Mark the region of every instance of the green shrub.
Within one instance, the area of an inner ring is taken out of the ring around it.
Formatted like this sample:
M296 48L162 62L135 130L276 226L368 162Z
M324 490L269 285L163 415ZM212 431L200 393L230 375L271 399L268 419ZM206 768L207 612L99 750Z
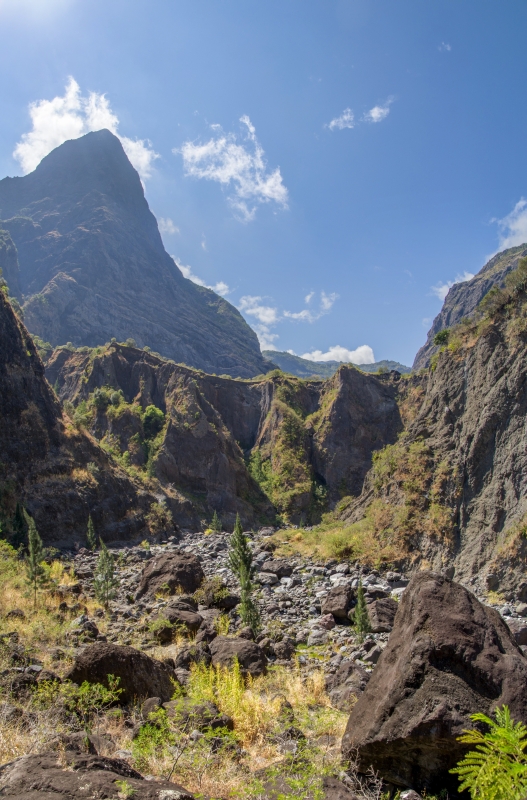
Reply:
M160 432L164 425L165 419L165 415L162 410L161 410L154 405L148 405L142 416L143 427L146 439L152 439Z
M472 721L486 724L490 730L484 733L477 729L465 731L458 741L475 745L475 749L470 751L466 757L451 772L459 776L460 784L459 791L468 790L473 800L524 800L527 794L527 727L521 722L513 723L508 706L495 710L495 721L480 712L471 716Z
M450 331L448 328L442 330L435 334L433 341L434 345L439 346L446 345L449 339Z

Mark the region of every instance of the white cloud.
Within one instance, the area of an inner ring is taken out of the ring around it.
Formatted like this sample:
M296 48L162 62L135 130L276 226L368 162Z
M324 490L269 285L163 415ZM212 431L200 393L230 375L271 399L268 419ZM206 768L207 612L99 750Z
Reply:
M309 304L313 298L316 292L312 291L307 295L305 296L304 300L306 304Z
M452 49L450 44L444 42L440 42L442 43L438 46L438 50L442 52L443 51L450 52L451 50Z
M243 296L238 303L238 307L243 313L256 319L258 323L253 326L259 337L261 345L265 349L277 349L273 343L279 336L271 333L271 328L283 320L312 323L330 311L333 304L338 297L336 293L327 294L322 290L320 308L318 312L305 308L298 312L292 312L288 310L279 311L278 307L264 304L261 296ZM308 304L316 293L311 292L305 299Z
M474 276L474 274L466 271L462 274L458 274L453 281L448 281L444 283L440 282L431 288L431 292L438 297L441 301L444 301L449 290L453 285L471 280Z
M128 157L144 181L151 176L154 161L159 157L148 140L133 140L118 134L119 120L113 112L105 95L92 92L83 97L78 84L71 76L63 94L50 100L41 100L30 104L29 111L32 123L32 130L22 135L21 141L17 143L13 155L20 164L24 174L31 172L49 152L69 139L75 139L89 132L107 128L119 138Z
M262 305L262 298L258 296L243 296L239 302L239 309L249 315L253 316L261 323L265 325L275 325L279 320L278 308Z
M160 233L165 233L170 235L179 234L180 232L178 227L174 223L172 219L168 218L164 218L160 217L158 221L158 225Z
M208 285L205 281L194 274L191 267L184 265L176 258L172 256L173 259L185 278L200 286L210 289L214 291L221 296L225 296L232 291L226 283L222 281L217 282L215 285Z
M323 290L321 293L321 307L323 312L328 312L331 308L334 303L338 298L339 295L336 293L330 293L328 296Z
M279 166L269 173L264 156L264 152L256 136L256 131L248 116L244 115L239 119L246 128L243 144L239 142L234 133L225 134L219 125L211 126L216 136L203 144L196 144L190 141L185 142L181 148L172 151L182 155L186 175L219 182L223 186L230 189L232 193L228 200L231 205L240 215L244 222L254 219L258 204L273 202L284 209L288 207L288 191L283 182Z
M387 117L390 112L390 106L393 102L394 98L389 97L384 105L379 105L375 106L363 115L362 121L372 123L377 123L383 121Z
M333 118L327 126L332 131L337 129L340 130L347 128L353 128L355 124L354 119L354 114L350 108L346 108L339 117Z
M315 362L340 361L358 365L375 363L375 359L373 351L371 347L367 345L360 346L354 350L350 350L339 345L330 347L325 353L320 350L315 350L309 353L305 353L300 357Z
M499 229L499 250L505 249L522 244L527 243L527 201L522 197L516 204L511 212L502 219L494 219L493 222L497 222Z

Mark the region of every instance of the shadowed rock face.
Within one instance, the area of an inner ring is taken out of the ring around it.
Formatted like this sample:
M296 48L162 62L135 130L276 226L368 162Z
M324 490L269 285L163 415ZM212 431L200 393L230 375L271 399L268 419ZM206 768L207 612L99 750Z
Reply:
M127 158L118 139L105 129L65 143L45 157L33 174L0 180L0 227L8 230L17 247L20 267L20 286L9 286L15 296L21 290L25 298L25 319L29 330L55 345L70 341L77 345L97 345L116 337L119 341L132 337L141 346L147 345L166 356L212 372L248 377L265 372L268 365L261 353L256 336L235 308L212 291L185 279L163 246L154 216L149 210L138 175Z
M121 471L113 466L104 452L87 433L74 430L63 417L60 405L44 376L44 368L27 331L14 314L4 295L0 291L0 519L7 520L13 515L17 502L21 502L35 518L40 534L46 542L74 544L78 539L83 543L89 512L93 517L98 533L106 539L126 538L145 530L144 513L155 499L144 492L140 493L134 483ZM94 474L86 470L89 463Z
M389 641L368 684L351 712L342 746L345 756L358 747L361 767L365 772L371 764L385 780L399 787L431 792L446 788L455 796L459 780L448 772L466 752L467 746L455 741L463 730L472 726L470 715L479 712L491 715L495 708L508 705L515 720L527 722L527 662L504 622L496 611L483 605L465 588L433 573L423 572L412 579L401 600Z
M475 311L478 304L493 286L503 286L506 275L517 267L518 261L527 254L527 245L521 245L504 251L494 256L471 280L454 284L449 290L444 301L441 311L435 318L427 336L427 342L420 349L415 358L412 369L417 370L429 366L431 357L439 348L433 344L434 336L441 330L457 325L464 317L470 317Z

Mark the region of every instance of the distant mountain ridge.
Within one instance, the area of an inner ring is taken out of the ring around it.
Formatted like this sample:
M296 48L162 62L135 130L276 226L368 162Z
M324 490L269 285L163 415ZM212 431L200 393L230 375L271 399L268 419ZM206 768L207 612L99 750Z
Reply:
M502 251L491 258L485 265L471 280L455 284L449 289L440 312L435 318L428 333L426 343L421 347L416 355L413 365L413 370L425 368L429 365L430 359L439 349L433 342L435 336L439 331L457 324L464 318L469 317L475 312L479 303L494 285L503 286L506 275L517 267L519 260L527 255L527 243L518 246Z
M332 377L340 366L347 363L338 361L318 362L314 362L286 352L272 351L267 350L262 353L265 358L275 364L283 371L301 378L307 378L314 377L327 378ZM371 373L380 371L378 369L390 371L395 370L402 374L412 372L410 368L395 361L387 360L383 360L372 364L352 365L365 372Z
M187 281L164 248L155 218L148 207L139 176L128 159L118 138L105 129L62 144L43 159L35 171L23 177L0 180L0 228L9 232L18 252L19 269L15 270L6 239L0 246L9 265L7 280L12 294L24 303L25 322L29 330L52 344L101 345L114 337L121 341L132 337L140 347L147 345L164 356L210 372L250 378L269 369L260 351L257 337L236 308L211 290Z

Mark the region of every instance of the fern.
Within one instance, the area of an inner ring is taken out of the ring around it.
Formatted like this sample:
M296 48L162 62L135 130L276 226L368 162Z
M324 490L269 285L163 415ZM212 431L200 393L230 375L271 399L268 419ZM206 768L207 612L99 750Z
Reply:
M461 782L459 791L468 790L472 800L524 800L527 792L527 727L521 722L515 723L511 718L509 708L505 706L495 711L495 721L480 713L472 715L471 719L475 722L485 723L489 728L489 732L483 733L476 729L465 731L458 741L476 746L451 772L458 775Z

